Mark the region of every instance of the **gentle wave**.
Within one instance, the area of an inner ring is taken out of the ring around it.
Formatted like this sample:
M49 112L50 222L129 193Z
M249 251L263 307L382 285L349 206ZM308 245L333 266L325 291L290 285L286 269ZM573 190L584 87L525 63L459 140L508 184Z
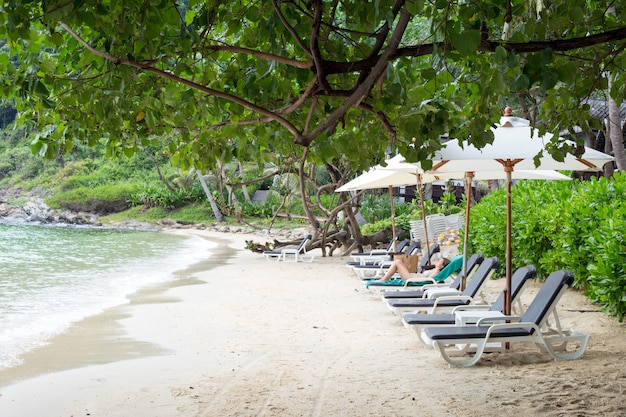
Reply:
M156 232L101 228L56 227L10 224L0 224L0 370L20 363L20 356L35 348L46 344L50 338L68 329L70 325L86 317L100 313L108 308L128 302L128 295L148 286L182 278L174 273L210 257L215 243L194 235L179 235Z

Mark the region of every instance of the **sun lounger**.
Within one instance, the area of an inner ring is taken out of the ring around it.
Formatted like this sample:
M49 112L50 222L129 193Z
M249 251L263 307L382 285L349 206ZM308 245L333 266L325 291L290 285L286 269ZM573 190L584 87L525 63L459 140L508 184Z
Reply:
M481 317L493 317L498 315L503 316L504 295L501 293L492 305L466 305L453 308L452 313L428 314L405 313L402 317L403 324L408 328L412 328L417 333L421 341L421 332L425 327L434 326L453 326L461 324L475 324ZM536 277L536 267L529 265L524 267L517 269L512 276L512 289L511 294L513 304L519 304L518 310L521 312L521 295L527 283L532 279Z
M353 263L349 262L348 264L356 275L362 279L370 279L374 276L383 274L393 262L395 253L392 253L379 260L366 261L366 263L362 264ZM414 242L409 245L402 245L402 252L398 252L406 255L419 255L421 244L420 242ZM406 243L410 243L409 239Z
M499 267L499 260L496 256L484 260L481 264L476 272L468 282L467 287L462 291L448 289L444 291L440 291L432 298L400 299L389 299L387 302L389 309L399 315L408 312L422 312L430 314L437 312L449 312L455 307L463 305L473 304L477 303L481 291L486 282ZM480 300L483 304L487 302L486 297L481 296Z
M410 239L405 239L397 243L396 251L386 252L379 254L357 256L353 257L354 260L346 262L346 266L353 268L357 267L365 269L371 269L376 272L376 266L380 266L380 263L388 261L397 253L403 253L408 250L408 248L413 246ZM419 245L419 241L414 244Z
M462 277L460 273L462 267L463 255L456 257L438 274L434 277L438 282L441 277L443 282L434 284L428 284L424 285L417 290L412 286L406 285L387 290L382 293L383 302L390 299L411 298L423 298L425 289L436 287L446 287L457 290L460 288ZM472 276L484 259L483 254L473 254L467 261L468 278ZM452 282L447 282L449 277L454 274L458 274Z
M267 260L272 260L274 259L278 261L282 260L285 262L297 262L299 261L312 262L315 256L307 253L306 249L306 245L312 238L312 234L307 234L296 248L284 248L280 250L264 251L263 254Z
M459 367L467 367L476 364L480 359L488 346L492 349L499 344L501 352L508 342L532 342L542 351L546 351L556 360L577 359L583 356L590 336L572 329L564 331L559 326L555 329L545 330L548 319L557 308L557 304L562 295L573 282L574 278L572 272L565 270L561 270L552 273L546 280L524 314L520 317L508 316L480 319L475 326L433 327L426 327L421 334L424 342L438 349L442 357L450 366ZM567 350L570 344L574 345L574 350ZM465 356L475 349L470 357Z
M378 282L376 277L373 278L369 277L365 277L364 281L366 281L366 288L375 294L379 296L385 291L396 289L409 285L415 287L427 284L435 284L438 282L433 278L426 278L420 281L407 282L399 278L384 282ZM427 259L424 255L418 266L418 272L423 272L423 271L427 264ZM439 244L432 244L430 250L430 256L440 251L440 247ZM383 267L377 276L378 278L383 276L385 271ZM445 279L445 277L440 279Z

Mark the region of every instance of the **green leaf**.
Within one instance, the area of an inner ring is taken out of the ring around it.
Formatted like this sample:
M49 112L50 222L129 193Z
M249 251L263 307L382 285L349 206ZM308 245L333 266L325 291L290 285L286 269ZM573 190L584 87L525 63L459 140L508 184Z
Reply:
M522 91L528 89L530 85L530 81L528 76L524 74L519 74L513 81L510 86L511 91L515 92Z
M556 85L559 80L558 72L550 68L543 72L540 85L542 90L544 93L551 89Z
M420 13L423 9L424 5L424 1L422 0L408 0L406 3L407 11L410 13L415 16L420 14Z
M494 62L497 64L501 65L506 63L508 53L506 49L499 45L498 45L495 50L495 55Z
M578 6L575 6L570 9L568 15L569 13L569 17L573 23L580 23L584 22L585 16L585 14L582 8Z
M479 45L481 41L481 36L480 31L476 30L467 30L460 33L450 32L450 39L454 48L463 56L467 56L476 50Z
M53 45L57 46L61 46L64 42L63 36L60 33L56 32L50 36L50 40Z

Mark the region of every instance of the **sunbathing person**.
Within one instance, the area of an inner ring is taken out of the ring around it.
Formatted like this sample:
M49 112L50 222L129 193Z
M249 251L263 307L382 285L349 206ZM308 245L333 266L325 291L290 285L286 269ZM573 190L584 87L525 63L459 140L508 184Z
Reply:
M409 279L415 279L433 277L439 273L444 268L451 262L448 258L443 257L435 261L433 268L421 273L411 273L402 261L398 259L393 262L384 276L373 282L384 282L389 281L394 274L398 273L402 279L406 280Z

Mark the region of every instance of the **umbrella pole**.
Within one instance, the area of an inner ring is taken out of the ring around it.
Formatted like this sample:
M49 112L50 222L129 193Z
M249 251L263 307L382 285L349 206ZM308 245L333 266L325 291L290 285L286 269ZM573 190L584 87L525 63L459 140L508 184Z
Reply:
M465 175L466 203L465 220L464 242L463 245L463 264L462 269L461 290L465 290L467 279L467 272L468 245L469 237L468 239L470 217L471 193L472 189L471 187L474 174L473 172L466 172Z
M512 178L512 174L513 166L505 166L506 178L506 254L506 283L504 309L504 315L511 315L511 290L512 282L511 284L512 268L512 226L511 228L512 220L511 198Z
M421 174L417 173L418 186L417 184L420 196L420 200L423 222L425 238L427 265L430 265L430 248L428 234L428 229L427 225L425 205L421 179Z
M389 184L388 189L389 189L391 213L392 231L393 251L396 252L397 247L397 243L395 225L395 211L393 197L393 186Z

